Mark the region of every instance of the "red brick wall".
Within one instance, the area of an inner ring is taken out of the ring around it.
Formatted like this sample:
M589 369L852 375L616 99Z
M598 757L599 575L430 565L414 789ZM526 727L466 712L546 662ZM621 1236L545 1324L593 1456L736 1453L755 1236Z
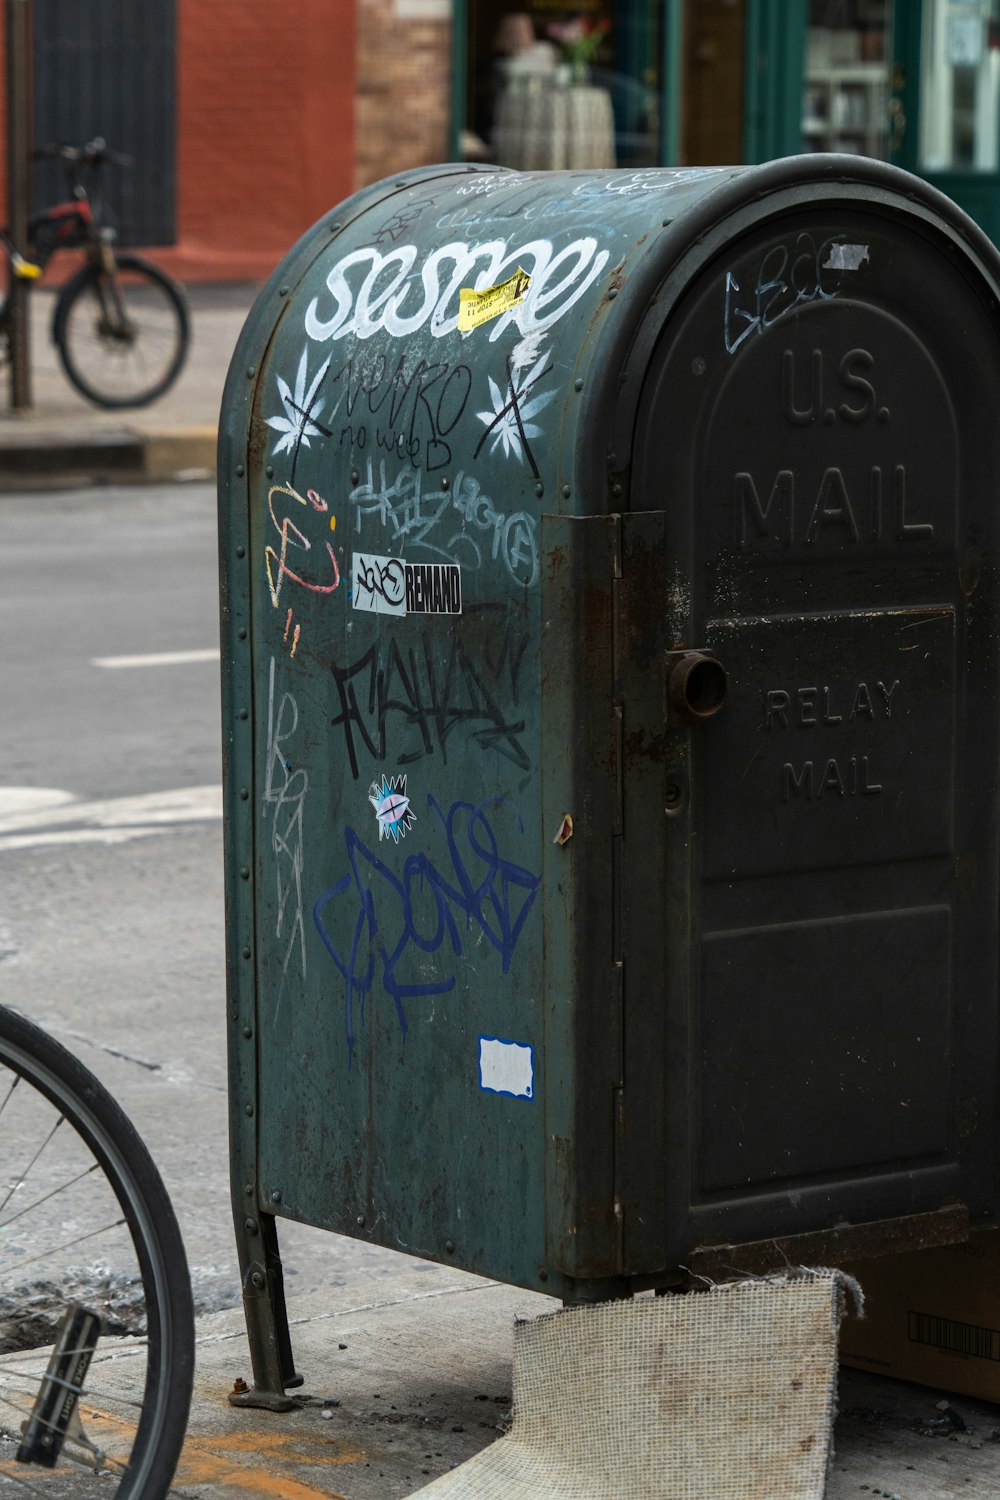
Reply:
M449 17L432 14L450 7L432 4L421 7L431 14L412 19L394 0L358 0L357 144L356 183L361 186L408 167L450 160L451 26Z
M264 276L311 223L353 191L355 52L355 5L349 0L191 0L178 0L177 248L169 254L160 251L157 258L190 277Z

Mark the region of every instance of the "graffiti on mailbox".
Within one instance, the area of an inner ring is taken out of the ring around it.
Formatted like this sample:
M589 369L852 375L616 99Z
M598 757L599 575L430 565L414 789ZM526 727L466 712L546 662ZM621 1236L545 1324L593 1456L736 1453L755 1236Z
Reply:
M336 526L336 517L330 515L328 503L313 489L309 489L305 498L289 484L272 486L268 493L268 509L273 526L280 539L280 548L269 542L264 549L265 568L272 605L278 609L284 578L314 593L329 594L336 590L340 582L339 568L335 551L327 536ZM310 539L303 527L314 530L314 539ZM288 562L291 548L292 562ZM313 544L322 540L322 546Z
M508 514L499 510L474 477L459 469L448 491L426 490L422 471L403 465L390 481L385 460L380 460L377 471L369 458L365 478L351 489L348 499L357 532L364 535L366 517L385 530L392 542L404 539L408 551L418 547L477 572L485 561L499 560L515 583L532 589L539 581L537 518L524 510Z
M845 245L843 235L828 238L818 245L810 233L800 233L794 240L773 245L765 252L749 282L744 287L728 269L724 283L724 341L727 352L733 353L752 335L761 333L804 303L831 300L841 292L844 271L857 271L868 259L867 247Z
M448 440L465 413L472 385L472 372L467 364L425 360L404 351L393 364L383 352L353 354L333 370L329 355L306 388L308 345L300 360L294 395L281 377L276 377L285 415L268 417L267 424L281 434L272 452L290 451L297 457L300 446L310 447L314 437L332 440L338 449L357 450L373 449L394 455L434 473L452 462L452 447Z
M293 742L299 725L299 712L294 696L285 690L276 706L275 660L271 657L269 677L267 750L262 815L264 820L271 814L271 843L277 886L276 938L284 942L276 1011L280 1008L283 985L293 956L298 953L303 979L307 969L303 899L304 847L304 809L309 787L309 775L304 767L292 764Z
M552 327L576 304L602 273L611 257L594 236L580 236L556 252L551 239L538 238L509 247L507 239L497 238L473 244L453 240L423 256L415 244L398 245L384 252L374 245L351 250L334 264L326 278L326 294L312 298L303 321L307 337L319 343L353 337L363 341L382 331L394 338L406 338L427 327L432 338L446 337L458 329L460 291L464 288L482 289L501 284L521 267L531 279L526 296L497 319L483 335L493 343L513 324L525 335Z
M390 776L383 775L380 781L373 782L369 791L369 800L374 809L379 829L379 841L390 838L397 843L403 838L416 821L407 792L407 775Z
M312 488L304 498L289 484L271 486L268 495L268 508L271 520L280 540L280 547L268 542L264 549L265 570L272 606L277 610L281 604L282 587L285 579L311 593L330 594L340 585L340 572L334 548L327 538L336 528L336 517L330 513L328 503ZM282 640L290 646L289 655L295 657L301 635L301 624L292 625L294 606L288 606ZM314 531L313 540L306 533L306 528ZM288 562L291 548L292 563Z
M508 973L540 884L540 877L505 856L512 836L524 834L524 825L502 796L477 804L456 800L446 814L430 793L426 805L445 847L437 861L423 851L407 857L399 874L390 869L351 827L344 832L348 872L317 899L312 912L320 938L343 979L345 1034L349 1057L353 1058L357 1020L370 996L379 990L392 999L401 1032L408 1031L407 1003L450 993L457 987L460 963L484 942L497 953L503 973Z
M536 479L541 476L528 439L542 436L542 429L533 420L557 394L555 389L533 394L538 382L551 372L553 367L546 351L529 368L516 366L516 352L507 358L507 385L505 390L489 375L488 379L492 409L477 413L478 420L484 423L486 430L481 436L475 452L476 458L487 441L493 454L501 447L505 456L511 455L521 462L526 459Z
M319 424L319 418L326 404L325 399L319 397L318 392L331 362L331 357L327 357L307 387L308 371L308 347L303 352L298 366L294 392L280 375L275 378L285 415L268 417L265 423L280 435L272 451L275 455L288 451L297 454L301 446L310 447L312 437L329 436L329 429Z
M459 736L484 750L493 750L525 772L531 765L522 741L526 721L517 712L521 666L530 638L527 630L512 619L501 604L471 607L464 618L479 625L475 632L452 632L447 657L441 659L438 632L428 629L420 640L403 649L395 635L382 636L354 661L332 661L331 668L339 699L339 711L331 719L332 728L341 727L353 778L359 779L359 754L403 766L435 753L445 761L454 737Z

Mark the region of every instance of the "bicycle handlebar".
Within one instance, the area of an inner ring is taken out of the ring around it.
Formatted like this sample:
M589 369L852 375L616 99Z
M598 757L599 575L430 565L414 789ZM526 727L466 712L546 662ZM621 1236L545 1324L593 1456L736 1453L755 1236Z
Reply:
M98 136L80 148L60 143L48 143L37 148L32 152L34 159L62 159L72 166L83 164L97 167L105 163L126 167L134 165L134 158L109 149L103 137Z

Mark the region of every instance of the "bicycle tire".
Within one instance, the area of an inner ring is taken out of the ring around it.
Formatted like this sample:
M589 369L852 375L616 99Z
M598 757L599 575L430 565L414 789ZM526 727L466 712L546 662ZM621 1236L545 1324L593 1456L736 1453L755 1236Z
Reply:
M0 1281L5 1305L30 1313L40 1285L58 1299L83 1276L100 1286L105 1299L97 1310L106 1326L142 1311L146 1336L117 1337L115 1331L97 1340L79 1405L82 1435L70 1432L54 1467L37 1468L13 1456L11 1443L27 1447L32 1431L20 1419L37 1409L49 1352L22 1347L0 1354L0 1469L30 1493L84 1500L91 1494L123 1500L160 1500L168 1494L186 1430L194 1371L194 1324L190 1281L180 1231L165 1188L141 1138L116 1101L76 1057L25 1017L0 1005ZM73 1255L92 1255L96 1246L102 1260L81 1271L72 1265ZM53 1281L22 1283L25 1272L40 1265ZM35 1129L46 1130L53 1117L59 1120L36 1151ZM92 1431L104 1445L100 1463L95 1463ZM18 1255L15 1235L22 1236L31 1253ZM95 1215L98 1230L73 1215ZM74 1176L82 1161L91 1162L86 1176ZM108 1257L120 1253L125 1258L115 1271ZM106 1223L106 1209L122 1217ZM142 1381L133 1364L143 1360ZM90 1303L100 1300L88 1286Z
M64 287L56 306L53 334L67 378L84 397L104 409L143 407L162 396L176 381L186 360L191 336L186 301L178 285L156 266L133 254L116 255L116 284L126 315L125 328L108 317L109 274L98 264L89 261Z

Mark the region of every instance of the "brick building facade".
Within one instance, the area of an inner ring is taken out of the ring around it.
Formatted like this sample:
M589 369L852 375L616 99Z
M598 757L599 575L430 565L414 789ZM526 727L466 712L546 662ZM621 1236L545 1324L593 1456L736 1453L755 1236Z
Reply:
M403 168L446 159L449 155L451 0L214 0L210 7L193 0L176 0L175 244L155 247L154 258L183 280L262 279L308 226L358 187ZM0 201L6 203L6 148L0 107ZM0 106L6 104L3 29L0 25Z
M449 160L450 153L451 56L451 0L358 0L356 147L356 182L360 186L407 167Z

